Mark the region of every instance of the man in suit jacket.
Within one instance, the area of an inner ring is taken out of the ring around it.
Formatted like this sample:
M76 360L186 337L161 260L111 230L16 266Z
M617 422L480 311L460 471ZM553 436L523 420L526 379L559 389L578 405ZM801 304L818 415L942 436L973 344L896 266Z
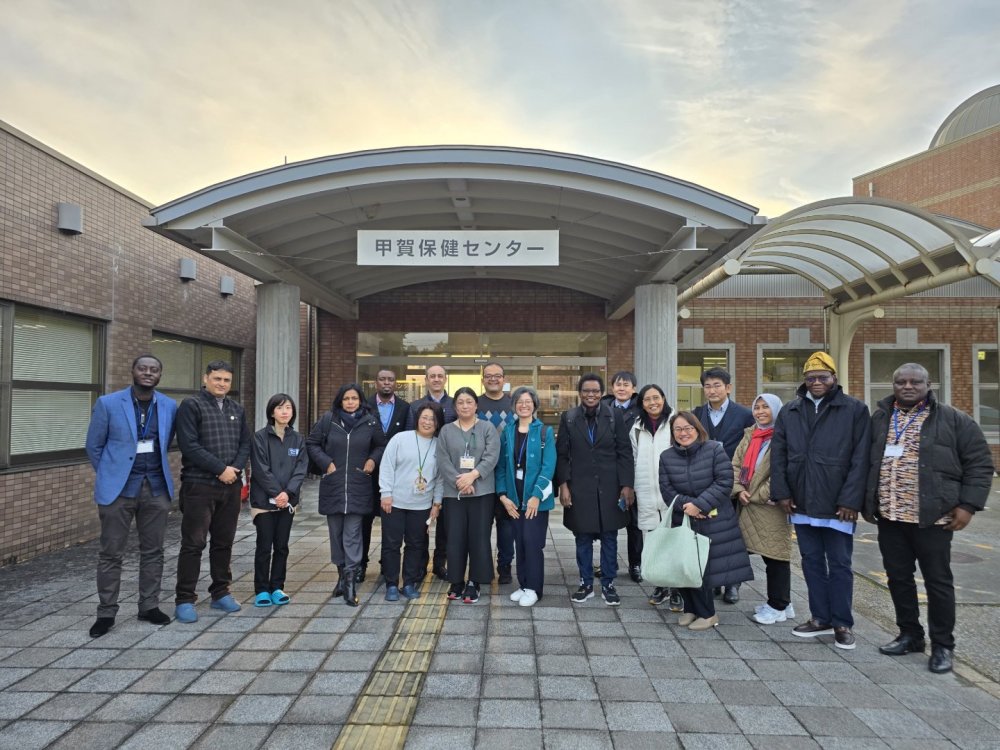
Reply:
M731 460L743 437L745 429L755 424L751 410L729 399L732 388L730 373L723 368L711 368L702 373L701 380L706 403L693 409L695 415L708 432L709 438L721 443ZM739 584L725 587L725 593L716 590L716 595L722 594L725 603L735 604L739 599Z
M132 365L133 386L99 398L94 408L86 439L87 455L96 473L95 494L101 527L97 575L99 601L96 620L90 631L90 637L104 636L114 624L117 613L123 556L133 517L136 523L140 546L138 619L160 625L170 623L170 618L159 609L165 528L173 494L173 482L167 454L173 435L177 403L172 399L154 391L162 375L162 363L154 355L139 356Z
M385 444L396 434L406 429L410 407L409 403L395 395L397 379L395 373L389 369L380 369L376 376L376 393L368 400L384 437ZM362 516L363 556L361 565L356 574L356 582L364 582L369 560L369 553L373 523L379 509L380 496L379 483L379 471L377 466L372 474L373 486L373 502L372 513Z

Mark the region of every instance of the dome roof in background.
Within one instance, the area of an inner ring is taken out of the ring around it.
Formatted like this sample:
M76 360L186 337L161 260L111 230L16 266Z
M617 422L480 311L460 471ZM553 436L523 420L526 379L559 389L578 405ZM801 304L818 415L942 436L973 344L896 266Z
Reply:
M979 92L961 103L945 120L934 135L929 148L934 148L951 143L965 137L1000 124L1000 85L996 85Z

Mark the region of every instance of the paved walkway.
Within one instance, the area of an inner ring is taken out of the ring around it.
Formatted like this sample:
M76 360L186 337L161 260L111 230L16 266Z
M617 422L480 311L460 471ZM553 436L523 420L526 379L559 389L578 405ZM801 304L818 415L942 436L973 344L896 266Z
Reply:
M109 635L92 641L86 632L94 618L94 543L0 570L0 748L241 748L435 748L718 748L1000 748L1000 689L971 671L938 677L926 671L926 656L882 657L875 648L891 636L868 619L858 618L856 651L836 650L828 638L810 642L790 635L791 625L759 626L748 619L762 581L745 586L738 606L720 605L721 626L716 632L694 633L673 624L677 616L645 603L649 588L621 580L622 607L609 609L598 598L574 607L567 598L576 581L573 541L553 513L545 599L529 610L508 601L509 586L484 596L479 605L445 604L442 583L426 581L424 598L410 604L383 602L383 587L365 582L358 610L329 600L335 573L329 565L325 520L316 514L314 484L294 525L288 588L293 604L257 610L252 605L253 527L245 516L234 549L235 596L245 604L241 613L223 616L200 603L198 624L157 627L135 620L135 554L127 567L120 620ZM177 545L177 519L170 524L165 591L171 591ZM807 612L802 581L794 577L793 600L800 617Z

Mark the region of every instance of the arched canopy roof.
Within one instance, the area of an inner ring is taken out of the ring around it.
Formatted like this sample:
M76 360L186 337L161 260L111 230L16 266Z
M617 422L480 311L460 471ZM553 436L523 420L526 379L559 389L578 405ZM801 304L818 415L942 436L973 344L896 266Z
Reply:
M669 281L683 286L755 231L756 207L688 182L621 164L563 153L498 147L440 146L365 151L290 164L222 182L153 209L146 226L261 281L284 281L300 286L303 300L350 318L355 315L358 298L413 283L468 277L494 277L541 281L579 290L608 300L609 314L622 315L632 306L635 285ZM356 232L360 229L452 230L559 229L561 262L557 268L499 267L457 269L401 267L388 269L356 265Z
M824 200L801 207L773 220L733 252L731 258L739 261L739 269L794 273L810 280L824 292L835 311L858 307L949 283L975 275L986 275L996 280L995 242L979 228L951 221L907 204L876 199L850 197Z

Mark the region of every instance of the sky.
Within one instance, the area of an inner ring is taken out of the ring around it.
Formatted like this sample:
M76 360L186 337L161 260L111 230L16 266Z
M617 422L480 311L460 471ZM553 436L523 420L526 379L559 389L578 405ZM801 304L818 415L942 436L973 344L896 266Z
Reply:
M937 127L964 98L1000 82L1000 2L987 0L529 0L0 0L0 119L157 205L212 184L283 163L364 149L433 144L505 145L576 153L647 168L699 184L756 206L771 217L812 201L851 194L851 178L926 149Z

